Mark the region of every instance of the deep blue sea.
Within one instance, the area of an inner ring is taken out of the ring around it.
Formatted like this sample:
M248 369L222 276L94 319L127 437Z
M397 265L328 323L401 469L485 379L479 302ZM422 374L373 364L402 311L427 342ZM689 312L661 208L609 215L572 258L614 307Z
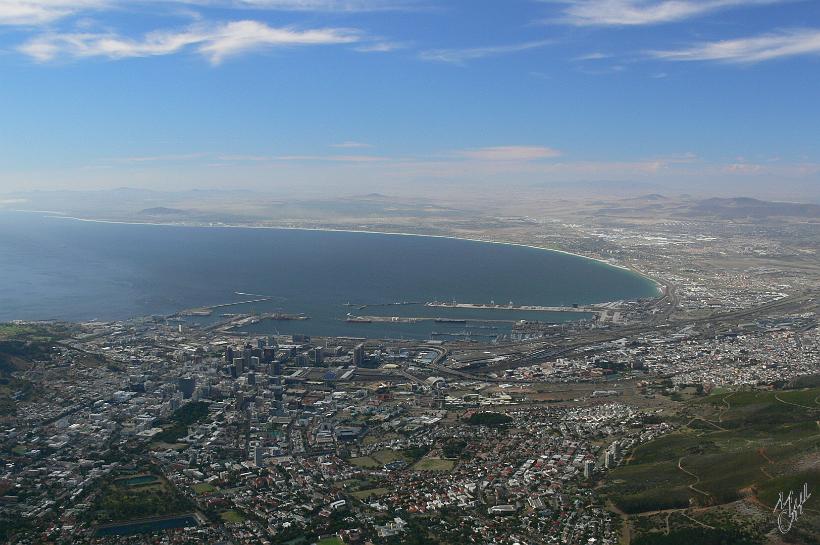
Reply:
M525 247L440 238L363 233L241 228L184 227L86 222L34 213L0 212L0 320L114 320L154 314L170 314L183 309L251 299L236 292L273 296L271 301L223 309L216 312L269 312L304 313L312 319L298 322L263 322L251 328L254 333L299 333L335 336L428 338L432 331L460 333L464 325L427 322L415 324L346 324L346 313L397 316L484 317L496 319L535 319L554 322L577 319L578 315L537 312L433 309L417 306L371 307L360 312L344 304L379 304L406 301L510 302L544 306L582 304L656 296L653 282L624 270L575 256ZM488 325L487 335L495 333Z

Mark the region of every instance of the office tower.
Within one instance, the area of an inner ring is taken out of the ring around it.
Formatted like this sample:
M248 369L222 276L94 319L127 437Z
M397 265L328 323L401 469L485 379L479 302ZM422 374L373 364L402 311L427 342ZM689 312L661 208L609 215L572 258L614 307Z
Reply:
M267 448L260 446L254 446L254 459L256 467L262 467L266 453Z
M188 377L182 377L177 379L177 387L179 391L183 394L184 399L190 399L192 396L195 389L196 383L195 377L186 376Z
M360 343L354 347L353 354L353 365L359 366L363 364L365 356L365 351L364 344Z
M276 353L276 348L271 346L266 346L263 350L262 361L265 363L271 363L274 361Z

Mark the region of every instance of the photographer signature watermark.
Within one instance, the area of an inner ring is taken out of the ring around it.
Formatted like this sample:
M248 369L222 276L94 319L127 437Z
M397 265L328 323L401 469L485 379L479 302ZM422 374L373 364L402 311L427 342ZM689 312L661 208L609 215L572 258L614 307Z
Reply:
M774 508L773 512L777 514L777 524L779 531L783 534L788 533L794 524L803 513L803 506L811 496L811 494L808 489L808 483L804 483L802 490L795 494L795 491L789 491L787 496L784 497L784 493L780 491L778 501Z

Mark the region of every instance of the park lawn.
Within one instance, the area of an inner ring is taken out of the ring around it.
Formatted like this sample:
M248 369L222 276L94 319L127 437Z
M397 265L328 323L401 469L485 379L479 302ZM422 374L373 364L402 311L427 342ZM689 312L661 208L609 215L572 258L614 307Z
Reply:
M364 480L360 479L347 479L342 481L338 481L335 483L337 487L347 489L356 488L360 488L367 485L369 481Z
M0 339L6 338L17 337L34 333L38 330L30 326L21 325L9 323L4 324L0 324Z
M402 460L407 461L407 457L400 451L389 449L384 449L371 454L371 457L382 465L385 465L392 462Z
M384 464L379 464L375 459L369 456L359 457L351 458L350 461L351 464L362 468L377 468L382 466Z
M351 493L352 496L360 500L365 500L371 497L380 497L385 495L389 493L389 490L385 488L372 488L374 489L363 490Z
M157 516L175 513L190 512L193 507L192 502L180 494L162 479L156 481L130 485L126 485L127 477L104 485L100 493L94 499L92 510L96 519L100 522L105 522Z
M153 451L174 450L182 450L187 449L190 445L187 443L173 443L157 442L153 442L149 444L149 450Z
M157 482L153 483L149 483L133 485L128 487L136 491L143 492L157 492L161 493L167 491L168 489L167 485L162 482Z
M421 458L413 467L414 472L415 471L449 472L455 467L455 461L441 458Z
M238 512L234 510L228 510L220 513L220 517L224 522L229 523L240 523L245 521L245 518Z
M356 457L350 459L350 463L358 467L367 468L379 468L392 462L399 461L412 462L409 456L403 451L391 449L383 449L373 453L368 456Z
M199 495L210 494L218 490L214 486L208 483L198 483L192 486L195 493Z
M341 539L336 536L331 536L319 540L316 545L344 545L344 543Z
M382 435L370 434L364 437L362 442L363 446L368 446L378 442L389 441L400 437L398 434L390 432Z

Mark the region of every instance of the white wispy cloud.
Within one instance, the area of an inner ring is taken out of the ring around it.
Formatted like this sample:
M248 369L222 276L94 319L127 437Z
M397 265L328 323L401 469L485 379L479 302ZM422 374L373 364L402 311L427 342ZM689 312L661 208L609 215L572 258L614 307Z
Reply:
M281 28L271 27L263 23L252 21L239 21L221 25L216 32L207 35L198 50L204 54L214 63L218 63L227 57L262 47L344 44L358 42L362 37L357 30L342 28L326 28L303 30L285 27Z
M166 55L179 52L189 47L193 47L213 64L218 64L228 57L263 48L354 43L360 41L361 35L356 29L335 28L301 29L290 27L273 27L261 22L250 20L244 20L212 25L200 25L177 31L154 31L137 40L110 33L48 33L33 38L18 48L21 52L41 62L45 62L60 58L106 57L112 59Z
M600 52L594 52L582 55L573 58L572 60L577 61L587 61L602 60L612 58L612 55Z
M344 142L335 143L331 145L331 147L338 148L369 148L373 147L372 144L362 142L354 141L342 141Z
M274 160L275 158L268 156L262 155L240 154L223 154L215 157L216 160L226 162L265 162Z
M349 12L387 11L408 9L417 5L417 1L411 0L224 0L220 2L211 0L201 0L197 3L229 5L235 7L245 7L257 9L263 9L289 11Z
M552 148L540 146L498 146L455 151L456 156L477 160L486 161L531 161L541 159L552 158L560 156L561 152Z
M103 160L104 163L130 163L134 164L168 162L177 162L194 161L208 156L204 153L198 152L196 153L172 154L141 156L120 157Z
M122 9L136 6L153 4L164 7L177 7L191 6L195 8L246 8L260 10L307 12L349 13L364 12L405 10L419 8L418 0L161 0L130 0L126 2L122 0L0 0L0 25L36 26L51 23L60 19L90 11L106 9Z
M754 37L708 42L698 44L680 49L648 52L650 56L659 59L674 61L716 61L740 63L754 63L781 58L803 55L820 54L820 29L792 29L774 33L766 34Z
M496 56L513 53L543 47L553 42L546 40L542 40L506 45L469 48L441 49L434 49L423 51L418 56L424 60L457 64L461 64L467 61L487 57Z
M372 53L389 52L408 47L408 43L399 42L383 41L379 40L366 44L364 44L355 48L356 51L366 53Z
M79 13L86 10L104 8L109 6L109 0L0 0L0 25L39 25L53 22L62 18Z
M366 155L290 155L286 156L277 156L274 160L283 161L306 162L330 162L353 163L370 163L387 161L390 158L380 156Z
M131 165L143 166L155 164L176 163L222 164L248 164L292 162L307 163L374 163L392 160L390 157L372 155L340 154L311 155L307 154L294 155L268 155L233 153L196 152L188 153L127 156L101 159L100 163L92 166ZM369 145L350 142L334 147L349 148L361 148L370 147Z
M566 4L558 21L578 26L634 26L659 24L680 21L728 8L777 3L785 0L547 0L548 2Z

